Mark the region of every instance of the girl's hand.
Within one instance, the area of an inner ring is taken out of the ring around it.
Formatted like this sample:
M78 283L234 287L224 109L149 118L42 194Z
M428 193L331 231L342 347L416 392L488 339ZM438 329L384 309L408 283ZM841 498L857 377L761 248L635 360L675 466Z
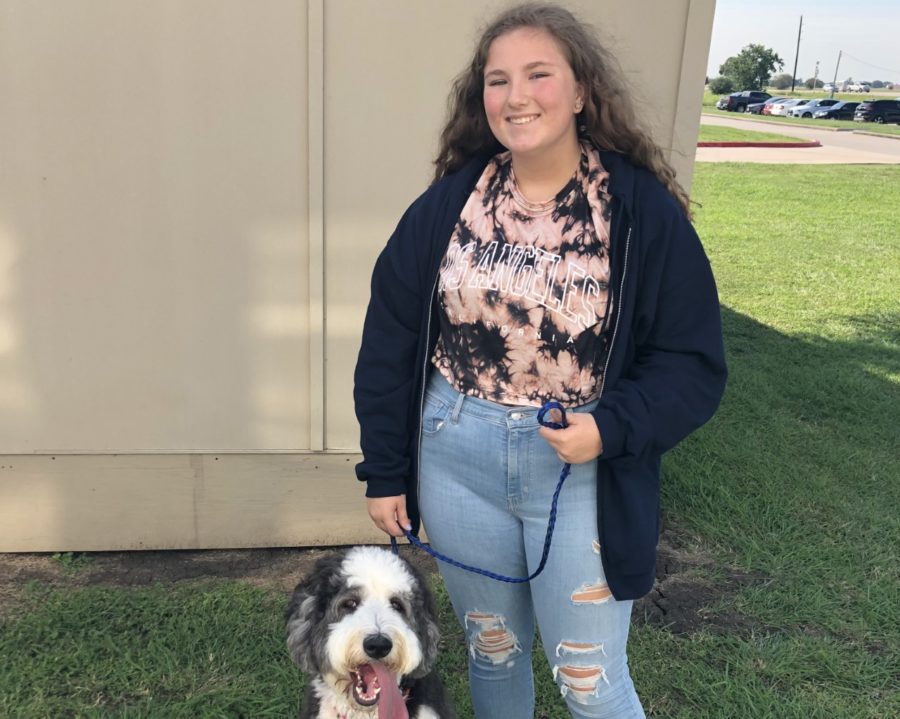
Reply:
M411 524L406 513L405 495L377 498L367 498L367 510L375 525L380 529L390 535L397 537L405 536L404 529L411 530Z
M559 457L563 462L571 464L579 464L593 460L601 454L603 449L602 440L598 427L592 415L588 413L579 413L569 412L567 416L568 426L563 429L553 429L541 426L538 432L556 452Z

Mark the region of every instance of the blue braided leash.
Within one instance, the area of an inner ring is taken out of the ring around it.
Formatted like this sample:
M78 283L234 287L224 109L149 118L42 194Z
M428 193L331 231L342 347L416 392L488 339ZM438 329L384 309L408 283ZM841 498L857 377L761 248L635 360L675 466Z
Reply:
M499 574L477 567L465 564L439 553L423 543L409 530L405 530L405 536L411 544L425 551L437 559L467 571L485 576L495 580L510 583L522 583L529 582L540 574L544 569L548 558L557 516L557 504L559 495L563 485L571 470L571 464L565 463L553 495L542 556L538 567L533 573L526 577L511 577ZM568 426L565 410L559 402L552 401L545 404L539 411L537 417L538 422L543 426L554 429L562 429ZM560 414L560 422L556 422L546 419L546 414L556 409ZM396 537L391 536L391 548L394 554L399 553Z

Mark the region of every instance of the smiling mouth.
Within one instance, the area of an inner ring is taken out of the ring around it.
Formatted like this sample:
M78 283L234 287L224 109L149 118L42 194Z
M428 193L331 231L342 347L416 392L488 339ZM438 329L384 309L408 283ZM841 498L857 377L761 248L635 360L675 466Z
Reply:
M362 664L353 671L350 672L351 685L351 690L353 698L360 706L369 707L374 705L378 702L381 692L381 686L377 675L373 667L369 664Z
M533 115L518 117L512 117L508 118L509 122L515 125L522 125L527 124L537 119L540 115L535 114Z

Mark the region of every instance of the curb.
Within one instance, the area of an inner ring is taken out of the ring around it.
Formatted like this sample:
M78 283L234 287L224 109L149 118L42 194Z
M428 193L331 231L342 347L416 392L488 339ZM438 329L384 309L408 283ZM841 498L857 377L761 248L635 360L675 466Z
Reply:
M713 117L717 117L747 122L758 122L783 127L797 127L836 132L855 132L855 128L843 128L827 127L812 125L806 122L788 123L770 120L765 116L752 114L744 113L733 113L729 115L722 115L710 113L701 113L702 116Z
M873 132L865 130L850 130L855 134L877 137L882 137L891 139L896 140L900 140L900 135L894 135L882 133Z
M821 143L815 139L811 141L797 142L740 142L736 141L730 142L698 142L696 147L725 147L729 148L740 147L763 148L798 148L821 147Z
M788 124L783 122L769 120L764 116L750 114L749 118L746 113L733 113L725 115L701 112L701 117L718 117L722 118L748 122L758 122L783 127L787 126L792 127L803 127L822 131L843 132L879 137L884 137L892 139L900 139L900 135L873 132L866 130L853 128L835 127L826 127L809 124L805 122L801 124L795 123Z

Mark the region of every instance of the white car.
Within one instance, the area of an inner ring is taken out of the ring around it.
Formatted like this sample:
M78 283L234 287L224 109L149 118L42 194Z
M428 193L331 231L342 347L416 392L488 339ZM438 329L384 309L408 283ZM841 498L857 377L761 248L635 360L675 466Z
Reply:
M805 104L806 100L792 99L774 104L769 115L788 116L792 108L798 105Z
M847 90L850 92L870 92L870 86L865 83L853 83L848 86Z
M790 108L789 113L791 117L800 117L809 118L813 117L815 112L840 103L840 100L823 98L810 100L800 105Z
M824 85L823 90L825 92L835 92L839 91L839 86L836 85L831 83L829 83Z

